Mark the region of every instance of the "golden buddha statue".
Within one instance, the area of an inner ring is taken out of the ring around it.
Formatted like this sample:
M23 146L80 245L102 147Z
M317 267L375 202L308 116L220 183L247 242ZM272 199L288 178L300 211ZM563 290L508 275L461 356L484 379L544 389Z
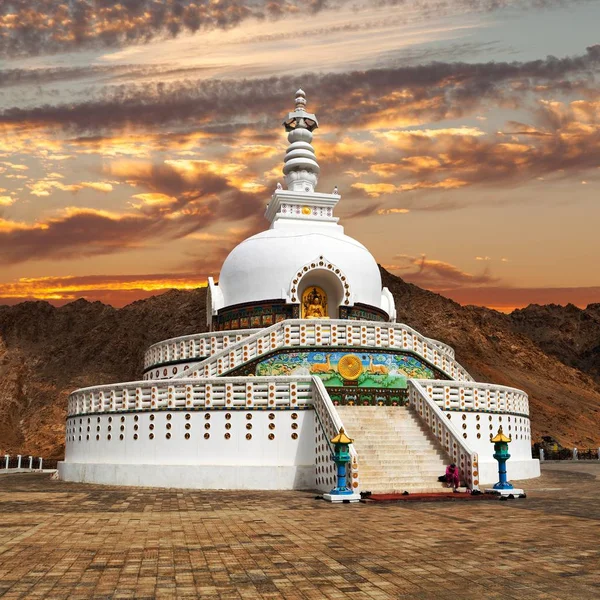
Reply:
M316 287L309 288L304 292L302 302L303 314L303 318L310 319L327 318L327 296L321 288Z

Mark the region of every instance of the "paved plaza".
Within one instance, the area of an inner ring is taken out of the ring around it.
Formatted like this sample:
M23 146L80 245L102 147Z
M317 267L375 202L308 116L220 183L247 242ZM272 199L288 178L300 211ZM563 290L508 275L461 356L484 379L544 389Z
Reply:
M600 597L600 463L545 464L541 479L521 483L528 493L527 500L338 505L332 506L305 492L210 492L119 488L52 481L47 474L0 475L0 597L7 600L22 598L82 599L127 598L327 599L348 598L382 600L396 598L433 599L590 599Z

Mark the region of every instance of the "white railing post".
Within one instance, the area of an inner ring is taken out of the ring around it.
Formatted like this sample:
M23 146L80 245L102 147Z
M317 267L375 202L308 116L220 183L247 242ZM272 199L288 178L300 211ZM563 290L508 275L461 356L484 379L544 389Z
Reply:
M39 467L38 467L41 472L42 469L42 464L43 460L42 457L39 457Z
M9 467L9 465L10 455L6 454L5 457L5 469L8 469Z
M539 453L539 458L540 462L544 462L545 458L544 448L540 448Z
M578 460L578 451L576 447L574 447L572 453L572 459L575 460L573 461Z
M17 455L17 468L20 469L21 467L22 457L21 455Z
M29 465L28 469L31 470L32 470L33 458L30 454L29 459Z

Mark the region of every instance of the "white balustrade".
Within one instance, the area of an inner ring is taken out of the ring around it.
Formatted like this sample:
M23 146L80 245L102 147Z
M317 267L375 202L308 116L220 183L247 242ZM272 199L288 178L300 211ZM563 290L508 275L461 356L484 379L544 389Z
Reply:
M256 332L255 329L221 332L208 332L172 338L156 343L149 347L144 356L144 370L167 363L210 356L236 342Z
M400 324L385 324L369 321L327 320L287 320L256 332L231 345L206 359L191 366L189 371L185 371L172 378L195 377L217 377L247 362L266 354L272 350L289 347L363 347L404 350L420 356L452 379L462 381L474 381L463 367L430 340L422 336L410 327Z
M472 489L477 489L479 484L479 472L478 455L469 448L460 433L446 416L435 400L427 393L425 387L420 380L408 380L409 402L437 438L453 462L458 465L463 478L467 486Z
M70 395L68 404L69 416L135 410L202 408L220 407L225 408L277 408L281 407L296 408L313 404L313 384L310 376L304 377L272 377L196 379L163 380L154 382L139 381L86 388L75 391Z
M301 346L310 345L372 345L378 347L396 347L396 343L406 343L406 348L416 352L429 360L436 359L436 352L429 352L427 357L423 352L428 348L453 360L455 351L449 346L436 340L422 336L406 325L365 321L331 320L324 321L308 320L289 320L267 328L274 333L270 340L272 349L280 347L287 327L289 345ZM247 329L233 331L201 333L164 340L153 345L146 351L144 358L144 370L170 363L212 356L244 339L266 330ZM342 326L338 337L337 325ZM414 340L412 336L416 336L416 350Z
M344 425L321 379L313 375L313 406L325 438L326 447L325 452L316 452L320 459L317 466L323 468L327 464L332 470L334 474L334 479L336 476L336 467L332 457L334 450L330 440L337 434ZM351 461L347 467L347 478L348 486L356 493L360 492L359 470L358 455L353 444L350 444L349 449L351 457ZM326 489L324 485L320 483L317 487ZM336 483L331 487L335 487Z
M420 385L429 398L433 400L442 410L452 410L490 412L499 412L529 417L529 407L527 394L521 390L504 386L482 383L433 380L419 380Z

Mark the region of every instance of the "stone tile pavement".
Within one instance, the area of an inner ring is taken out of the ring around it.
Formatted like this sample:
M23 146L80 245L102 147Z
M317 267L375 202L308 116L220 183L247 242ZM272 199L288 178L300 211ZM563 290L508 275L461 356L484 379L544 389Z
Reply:
M439 599L600 599L600 463L545 465L541 479L521 483L530 496L522 501L330 505L305 492L209 492L121 488L74 484L50 480L48 475L0 475L0 596L4 600L45 598L58 599L159 598L288 599Z

